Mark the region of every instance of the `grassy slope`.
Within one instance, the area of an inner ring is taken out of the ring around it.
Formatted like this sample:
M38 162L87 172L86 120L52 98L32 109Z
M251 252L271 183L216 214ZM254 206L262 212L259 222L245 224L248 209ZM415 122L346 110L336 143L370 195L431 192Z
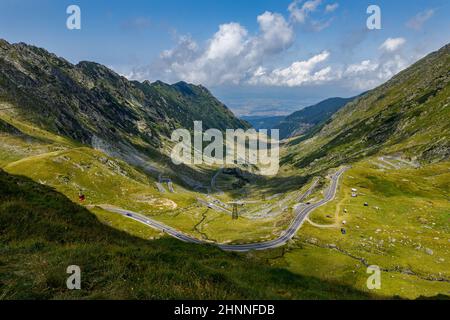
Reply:
M450 295L450 230L449 225L450 163L433 164L419 169L407 168L386 170L377 166L377 160L363 161L358 163L345 175L337 197L334 201L312 213L311 220L321 225L330 225L336 223L335 214L337 209L337 228L320 228L306 223L290 248L276 263L296 273L336 281L363 290L367 278L366 265L371 264L379 265L382 269L382 288L380 294L388 296L398 295L407 298L416 298L422 295L433 296L440 294ZM351 198L351 188L358 188L359 198ZM340 231L343 226L348 234L342 235ZM370 207L363 207L364 202L368 202Z
M50 152L36 155L29 154L24 158L6 165L5 169L11 173L27 175L37 181L50 185L75 201L80 187L87 196L87 204L108 203L145 213L161 221L202 238L224 242L232 240L235 244L272 238L275 231L279 232L288 221L289 213L270 219L256 220L240 219L233 222L229 216L192 204L196 198L176 186L177 194L159 194L153 185L154 181L121 161L107 157L100 152L87 148L37 141L36 146L49 146ZM361 234L367 234L367 239L389 219L389 227L407 227L407 231L414 236L420 226L409 222L408 214L397 224L392 223L399 212L406 212L421 203L426 203L434 194L440 200L438 208L442 211L431 211L427 214L432 218L439 214L445 222L445 210L447 205L441 189L449 178L441 172L447 170L445 166L438 170L431 168L423 171L405 170L398 172L377 170L366 163L352 169L348 176L355 177L357 173L371 173L370 183L343 180L347 194L351 184L358 187L366 185L364 192L380 189L376 199L366 197L370 203L382 207L385 214L364 223L358 221L359 230L355 233L351 231L353 219L367 219L358 215L361 203L353 204L340 203L350 208L350 216L340 217L340 221L347 220L350 240L343 244L339 229L317 229L306 224L299 234L300 241L295 242L282 258L278 258L277 251L255 254L265 259L268 254L271 261L282 266L295 273L327 279L364 291L366 275L364 266L355 267L355 259L334 250L321 248L307 244L310 238L317 238L323 246L336 243L355 256L369 258L371 263L377 263L386 268L397 268L396 263L402 268L420 271L424 277L438 275L443 263L450 260L445 253L437 258L437 269L432 267L432 263L421 265L422 259L412 260L405 264L405 257L409 257L411 248L404 249L401 245L395 252L395 256L386 255L382 252L374 251L369 256L359 242ZM431 295L447 292L447 284L443 282L428 281L394 271L398 277L391 278L381 292L386 295L399 295L411 298L426 294ZM158 239L163 236L159 232L113 214L95 208L91 210L100 221L112 227L144 239ZM335 211L336 204L344 197L339 194L338 201L316 211L311 218L318 223L333 223L326 216ZM2 138L2 148L12 144L20 151L27 149L26 139L21 144L16 141L24 137L4 134ZM428 247L438 254L436 242L431 235L425 235L421 256ZM394 211L388 202L392 201L391 189L397 185L402 187L395 189L397 206ZM416 179L426 174L431 177L422 177L418 186L412 186L410 177L413 173ZM179 206L176 210L161 205L165 200L171 200ZM229 176L221 175L217 181L222 189L228 184L220 181ZM431 189L420 193L420 200L410 190L420 190ZM316 191L311 197L317 199L323 195ZM39 148L31 149L38 153L43 151ZM263 205L276 200L264 200ZM156 198L158 202L149 202ZM12 142L7 139L17 139ZM297 196L303 192L299 190Z
M312 138L302 142L302 138L291 141L283 160L284 164L317 171L377 154L400 152L410 158L416 158L425 162L449 159L450 141L450 128L448 120L450 116L450 75L448 71L450 64L450 44L438 51L431 54L396 76L385 84L369 92L350 103L334 115L327 125Z
M278 251L254 254L287 268L292 272L330 280L361 290L365 288L365 266L347 254L365 258L390 270L384 280L382 294L409 297L448 292L448 281L435 281L429 278L448 278L448 254L444 243L448 236L448 198L442 197L442 190L448 194L449 176L442 173L449 167L430 166L419 171L383 172L362 161L347 175L359 180L370 203L377 203L382 210L368 219L367 212L360 211L361 203L341 203L352 209L348 221L349 235L343 238L338 229L320 229L307 225L300 232L296 241L278 258ZM238 242L263 238L275 227L282 228L288 214L276 218L280 223L242 219L231 221L229 217L195 205L195 194L183 191L176 185L177 194L157 194L151 179L124 163L111 159L116 164L111 167L100 160L104 155L63 138L18 122L3 114L3 118L27 135L3 134L0 138L0 165L12 173L25 174L37 181L48 183L71 199L76 199L80 187L88 194L88 203L107 202L145 213L179 229L212 239L223 241L233 239ZM288 149L287 162L303 165L310 164L309 160L320 159L307 167L282 168L281 176L265 181L256 187L249 184L250 196L257 199L279 193L296 191L316 172L322 172L357 155L362 156L367 152L394 153L401 151L410 158L415 154L432 156L428 150L442 152L449 140L448 131L448 106L449 88L446 82L440 81L441 90L434 92L428 80L420 77L400 85L380 87L376 94L364 97L356 111L354 104L344 109L333 125L329 124L317 137ZM26 272L28 266L19 266L26 261L32 261L34 270L41 272L41 266L50 261L54 266L49 272L55 272L58 259L82 258L87 269L92 264L94 274L106 266L95 260L96 253L100 262L110 259L114 254L102 251L108 240L88 247L83 244L71 251L59 242L48 244L45 250L39 251L40 241L34 252L35 240L27 247L21 239L18 249L13 246L3 246L1 269L5 267L13 282L8 282L3 293L7 297L11 297L10 291L16 294L25 294L32 285L18 279L14 271ZM145 239L161 237L159 233L94 208L94 213L106 224ZM191 246L185 246L169 238L156 241L131 243L129 250L140 257L138 247L170 243L157 253L176 264L179 259L188 259L183 253L175 258L168 253L173 249L191 250ZM38 286L28 292L40 297L66 297L66 293L51 288L52 275L44 272L42 276L44 280L37 279ZM171 296L161 285L153 291L142 285L140 291L155 297L200 297L186 289L184 281ZM134 279L129 286L113 286L94 292L92 297L108 295L114 297L143 297L133 293ZM295 292L287 279L269 293L284 297L308 297L306 293ZM319 223L331 222L325 215L335 212L337 202L319 210L311 219ZM259 270L251 269L255 274L242 272L251 279L266 283L274 280L269 272L259 277ZM387 234L395 234L396 242L389 243L386 250L379 249L373 239L388 241ZM118 264L117 268L107 272L100 280L124 274L125 266ZM226 293L228 298L245 296L240 287L233 284ZM248 291L246 297L264 297L264 285L255 284L254 291ZM174 211L160 202L150 202L153 198L173 200L179 206ZM153 270L146 259L130 277L139 276L142 269L148 272ZM310 244L311 237L317 239L320 245L336 244L343 252ZM175 270L170 277L184 279L195 262L178 274ZM228 284L228 277L223 277L214 285L224 289ZM386 132L396 132L401 129L405 134L386 139ZM405 118L401 121L388 121L393 114L401 114ZM410 242L419 240L422 247L414 252ZM343 192L356 183L345 178ZM230 273L233 280L242 281L239 271ZM319 296L328 297L327 293L311 292L310 299ZM49 225L41 228L50 228L50 235L61 236ZM413 94L405 93L408 84L416 90ZM371 130L383 122L382 132ZM411 211L427 211L418 218ZM374 149L363 144L375 142ZM212 292L207 297L223 297ZM356 220L359 229L355 231L352 227ZM433 250L433 256L426 253L426 248ZM341 135L340 128L350 128ZM408 275L410 270L421 276ZM21 291L15 284L26 286ZM367 140L367 133L376 132ZM114 246L113 251L124 252ZM201 254L193 256L201 261ZM61 281L65 275L60 275L57 281ZM429 71L426 76L437 74ZM86 232L98 232L88 228ZM376 229L382 230L374 236ZM254 230L248 234L243 230ZM313 196L320 197L320 191Z
M295 272L334 280L363 290L367 277L365 263L377 264L385 269L381 294L413 298L424 295L450 294L449 223L449 199L450 187L449 164L450 136L449 117L450 77L448 72L450 63L450 45L420 61L385 84L369 92L342 109L314 137L293 139L283 151L283 167L281 172L285 175L301 172L323 173L338 165L353 162L355 167L345 175L344 183L335 201L315 211L311 217L314 223L329 225L335 223L336 210L339 215L337 228L321 228L307 224L300 231L296 242L285 255L275 262ZM386 155L392 155L422 163L421 170L406 166L400 169L394 169L378 158ZM351 187L357 187L364 195L355 199L351 197ZM340 227L345 227L348 233L344 237L340 231ZM369 209L362 206L366 200L370 203ZM343 216L343 207L350 213Z
M230 241L242 243L272 236L274 231L280 232L283 225L273 229L277 221L266 219L254 221L244 218L233 221L230 216L207 208L197 203L197 197L205 197L175 185L175 193L169 193L166 185L166 193L161 193L156 189L154 181L125 163L108 157L100 152L87 148L74 148L72 149L42 154L25 158L8 164L4 166L5 171L14 174L20 174L31 178L36 181L53 187L76 203L80 189L87 196L84 204L89 205L107 204L139 212L197 237L221 242Z
M155 186L155 179L148 176L124 162L110 157L99 151L70 142L43 130L39 130L32 126L27 126L4 114L4 129L0 137L0 164L8 173L24 175L40 183L53 187L73 201L77 203L80 190L86 195L85 205L107 204L139 212L199 238L219 242L245 243L270 239L279 234L289 222L290 212L285 213L281 222L279 218L251 220L243 216L238 220L230 220L232 216L209 209L197 202L198 197L205 199L205 195L189 191L174 183L175 193L170 193L165 185L166 193L160 193ZM89 209L101 219L121 230L137 234L136 232L117 221L115 214L97 210ZM225 195L222 200L226 202L232 200ZM229 176L221 175L219 181ZM148 237L158 237L152 234Z
M280 132L280 138L284 139L292 136L296 136L310 132L312 128L325 122L336 112L341 108L354 99L355 98L330 98L315 104L317 105L310 106L289 115L274 126L274 128L279 128Z
M226 253L212 247L190 245L168 238L152 241L144 241L113 229L101 223L87 210L74 204L62 195L45 186L39 185L26 178L12 176L1 171L0 176L0 299L105 298L128 298L132 299L155 298L303 298L366 298L370 296L347 287L325 282L309 277L298 276L282 269L270 267L248 255ZM67 265L78 264L82 271L82 291L69 291L65 287Z

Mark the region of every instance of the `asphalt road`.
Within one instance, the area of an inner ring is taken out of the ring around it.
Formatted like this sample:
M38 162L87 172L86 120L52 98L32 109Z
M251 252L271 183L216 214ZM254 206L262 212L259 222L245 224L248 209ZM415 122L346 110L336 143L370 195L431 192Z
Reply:
M213 242L203 241L183 233L175 229L135 212L123 209L105 205L99 205L99 207L110 212L117 213L156 229L161 231L175 238L185 242L200 244L212 244L217 246L223 250L229 251L244 252L252 250L264 250L279 247L285 245L298 231L307 217L312 211L334 199L338 185L339 179L348 168L343 168L332 175L330 187L326 191L323 199L315 203L312 203L308 205L299 205L295 210L295 217L290 225L279 238L264 242L236 245L232 245L218 244Z

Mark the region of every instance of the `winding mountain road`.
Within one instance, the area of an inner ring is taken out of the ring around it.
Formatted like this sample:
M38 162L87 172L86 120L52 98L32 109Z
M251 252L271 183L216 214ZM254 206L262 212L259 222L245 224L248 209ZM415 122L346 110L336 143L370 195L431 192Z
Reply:
M279 247L285 245L289 240L293 238L302 225L305 220L312 211L321 206L333 200L336 194L339 180L342 175L348 169L347 167L339 170L331 176L331 182L330 186L326 191L323 199L315 203L304 205L299 205L295 210L295 217L289 227L282 234L279 238L264 242L236 245L220 244L209 241L204 241L185 234L177 230L162 223L156 221L141 214L131 211L106 205L98 205L96 206L110 212L119 214L161 231L175 238L185 242L200 244L210 244L215 245L221 249L227 251L244 252L252 250L264 250Z

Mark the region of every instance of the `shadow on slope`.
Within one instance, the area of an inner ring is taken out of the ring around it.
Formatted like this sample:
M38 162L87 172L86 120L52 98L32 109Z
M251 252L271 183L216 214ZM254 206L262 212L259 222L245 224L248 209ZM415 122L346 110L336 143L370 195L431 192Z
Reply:
M27 178L10 175L0 170L0 298L5 299L73 299L79 298L98 299L178 299L182 298L199 299L366 299L375 297L348 287L314 278L295 275L283 269L271 267L264 262L252 258L250 254L227 253L213 247L188 244L169 238L153 241L146 241L116 230L102 224L87 210L73 203L49 187L39 185ZM71 291L66 289L66 267L74 264L80 266L82 271L82 290Z

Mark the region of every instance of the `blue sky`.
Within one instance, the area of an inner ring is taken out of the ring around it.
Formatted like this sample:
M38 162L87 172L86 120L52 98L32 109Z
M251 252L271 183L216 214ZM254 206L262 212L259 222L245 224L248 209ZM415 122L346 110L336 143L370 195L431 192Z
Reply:
M74 63L84 60L99 62L132 79L174 82L181 80L205 85L238 114L285 114L331 96L351 96L374 87L425 55L445 45L450 39L450 2L446 0L388 0L384 1L338 0L258 0L236 1L232 0L118 1L107 0L63 1L0 0L0 37L10 42L24 42L43 47ZM66 8L73 3L81 8L81 30L67 30L66 25ZM367 6L375 4L381 8L382 30L367 30Z

